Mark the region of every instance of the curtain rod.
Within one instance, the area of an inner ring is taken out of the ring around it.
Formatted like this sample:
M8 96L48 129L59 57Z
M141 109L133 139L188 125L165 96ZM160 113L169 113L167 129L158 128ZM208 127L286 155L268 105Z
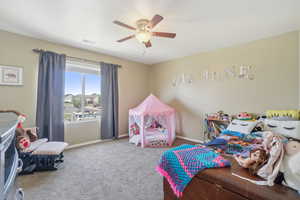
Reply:
M87 59L77 57L69 56L66 55L67 58L72 59L80 60L80 61L93 63L98 64L102 63L101 62ZM38 53L45 51L46 50L40 49L32 49L33 52ZM121 68L121 65L116 65L120 68Z

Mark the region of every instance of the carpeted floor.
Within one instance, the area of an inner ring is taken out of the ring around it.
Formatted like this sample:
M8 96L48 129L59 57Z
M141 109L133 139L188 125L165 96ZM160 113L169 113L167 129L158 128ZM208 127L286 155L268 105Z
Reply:
M155 170L156 165L162 152L166 150L165 148L141 148L128 143L128 139L101 143L66 151L64 167L58 171L35 173L31 175L22 176L18 178L19 185L25 190L25 200L116 200L120 199L125 200L163 200L163 192L162 179Z

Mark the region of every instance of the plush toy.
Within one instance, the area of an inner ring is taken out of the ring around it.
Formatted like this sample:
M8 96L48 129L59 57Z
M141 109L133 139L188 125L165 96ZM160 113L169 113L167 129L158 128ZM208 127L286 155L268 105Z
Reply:
M246 112L241 112L243 113L239 113L237 117L239 120L251 120L252 119L252 115L251 114Z
M37 127L34 127L30 128L26 128L24 129L27 136L29 137L30 141L30 142L34 142L34 141L38 140L38 129Z
M29 148L30 144L30 143L29 139L25 137L20 137L22 138L16 139L18 140L17 145L18 149L25 150L23 149Z
M250 156L247 158L243 158L243 157L239 155L235 155L234 157L241 167L248 168L250 172L250 174L255 175L260 168L266 161L267 159L267 155L265 150L261 149L252 149L254 150L250 151Z
M10 112L15 114L18 116L18 120L19 122L16 129L16 146L19 150L23 150L29 147L31 143L32 142L36 141L38 139L37 134L37 129L36 127L32 128L25 128L24 129L23 124L26 119L26 115L14 110L0 110L0 113L6 112Z
M162 128L162 126L157 120L153 120L151 124L150 128L156 129L157 128Z
M140 134L139 127L136 123L135 123L131 125L130 128L131 133L133 133L135 135L139 135Z
M31 128L17 128L16 131L16 147L20 150L24 150L29 147L30 147L31 143L32 142L36 141L38 139L37 134L37 128L35 127Z
M285 146L285 151L286 153L283 159L283 160L280 171L284 174L284 179L283 184L298 191L299 194L300 192L300 164L299 166L300 160L300 143L295 141L288 141L288 142Z

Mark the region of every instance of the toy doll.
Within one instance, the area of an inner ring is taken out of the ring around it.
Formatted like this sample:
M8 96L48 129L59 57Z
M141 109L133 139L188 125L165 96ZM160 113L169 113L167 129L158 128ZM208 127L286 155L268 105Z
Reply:
M264 165L267 160L267 155L265 150L261 149L254 149L250 151L250 155L248 158L244 158L238 155L235 155L234 157L239 164L241 166L249 169L251 175L255 175L260 168L261 167Z

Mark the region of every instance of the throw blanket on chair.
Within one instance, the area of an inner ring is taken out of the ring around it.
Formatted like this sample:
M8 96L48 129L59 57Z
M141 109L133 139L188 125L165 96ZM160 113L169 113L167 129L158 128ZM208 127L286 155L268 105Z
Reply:
M177 197L181 197L184 189L196 174L204 169L209 168L223 167L230 166L230 162L212 150L203 146L198 146L185 144L180 146L170 149L163 153L156 169L159 173L167 179L173 191Z

